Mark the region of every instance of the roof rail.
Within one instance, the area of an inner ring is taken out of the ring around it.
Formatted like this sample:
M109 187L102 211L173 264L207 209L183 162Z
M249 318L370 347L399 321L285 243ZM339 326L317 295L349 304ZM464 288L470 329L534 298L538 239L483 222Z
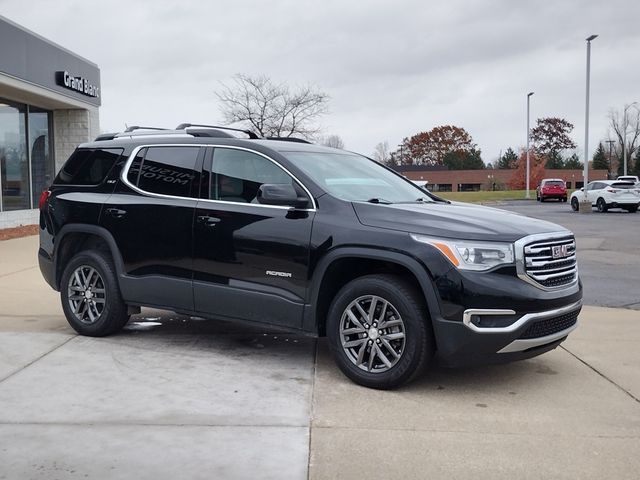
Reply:
M140 126L130 126L125 129L123 133L126 133L134 131L139 129L152 130L169 130L165 128L156 127Z
M247 129L240 129L228 127L211 125L197 124L185 123L177 125L176 130L185 130L190 127L197 127L217 129L224 130L228 130L240 132L244 133L248 135L250 139L259 139L260 137L252 131Z
M313 143L304 139L292 137L267 137L264 139L269 140L285 141L289 142L300 143L310 144Z

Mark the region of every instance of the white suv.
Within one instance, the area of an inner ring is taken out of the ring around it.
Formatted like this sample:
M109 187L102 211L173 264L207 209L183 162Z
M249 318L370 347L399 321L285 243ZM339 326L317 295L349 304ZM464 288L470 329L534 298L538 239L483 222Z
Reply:
M578 211L579 203L586 199L591 201L592 206L595 206L599 212L605 212L610 208L619 208L624 209L631 213L637 212L640 201L640 192L633 182L614 180L600 180L591 182L585 188L575 191L571 196L571 206L574 211Z

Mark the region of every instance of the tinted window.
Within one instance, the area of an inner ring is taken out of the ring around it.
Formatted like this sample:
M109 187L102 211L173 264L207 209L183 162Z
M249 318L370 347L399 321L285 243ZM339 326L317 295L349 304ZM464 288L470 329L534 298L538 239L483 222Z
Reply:
M101 183L105 178L119 157L122 153L123 149L77 149L67 161L53 182L55 184L90 185L96 185Z
M263 184L287 184L296 186L292 179L285 171L269 160L259 155L242 150L219 148L215 148L208 182L208 198L218 200L246 203L257 203L256 197L259 187Z
M624 183L614 183L610 186L613 188L622 189L634 189L635 187L634 183L626 182Z
M149 147L141 160L141 166L138 171L132 172L134 165L128 173L128 180L137 175L137 186L141 189L148 192L174 196L191 197L191 186L196 175L195 168L199 147ZM134 163L138 160L137 156Z
M564 182L562 181L546 181L545 183L544 181L544 186L548 187L551 186L564 186Z

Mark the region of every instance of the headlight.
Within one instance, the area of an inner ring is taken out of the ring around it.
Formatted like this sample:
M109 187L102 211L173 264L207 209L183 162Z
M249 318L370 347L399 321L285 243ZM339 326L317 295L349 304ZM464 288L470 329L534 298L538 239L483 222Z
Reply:
M452 263L458 268L467 270L482 271L488 270L497 266L504 265L514 264L514 250L513 245L509 243L487 242L482 242L442 239L438 239L416 234L411 234L412 238L421 243L425 243L431 245L436 248Z

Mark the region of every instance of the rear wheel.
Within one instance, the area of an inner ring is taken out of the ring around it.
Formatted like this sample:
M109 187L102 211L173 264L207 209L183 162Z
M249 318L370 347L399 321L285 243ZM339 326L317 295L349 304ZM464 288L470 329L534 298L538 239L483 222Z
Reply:
M425 304L420 292L401 278L393 275L369 275L352 280L340 290L332 302L327 319L327 335L335 361L344 374L354 382L364 386L380 389L392 389L409 381L426 368L434 353L433 339Z
M91 250L76 254L70 261L64 270L61 278L60 291L63 310L68 321L72 328L82 335L93 336L104 336L114 333L122 328L127 322L129 318L126 305L122 299L115 271L109 257L101 251Z
M637 212L638 208L638 205L633 205L635 206L626 207L626 209L629 213L633 213Z
M596 205L598 212L603 213L607 212L608 208L603 198L598 198Z
M578 211L579 209L579 203L576 197L573 197L571 200L570 204L573 211Z

